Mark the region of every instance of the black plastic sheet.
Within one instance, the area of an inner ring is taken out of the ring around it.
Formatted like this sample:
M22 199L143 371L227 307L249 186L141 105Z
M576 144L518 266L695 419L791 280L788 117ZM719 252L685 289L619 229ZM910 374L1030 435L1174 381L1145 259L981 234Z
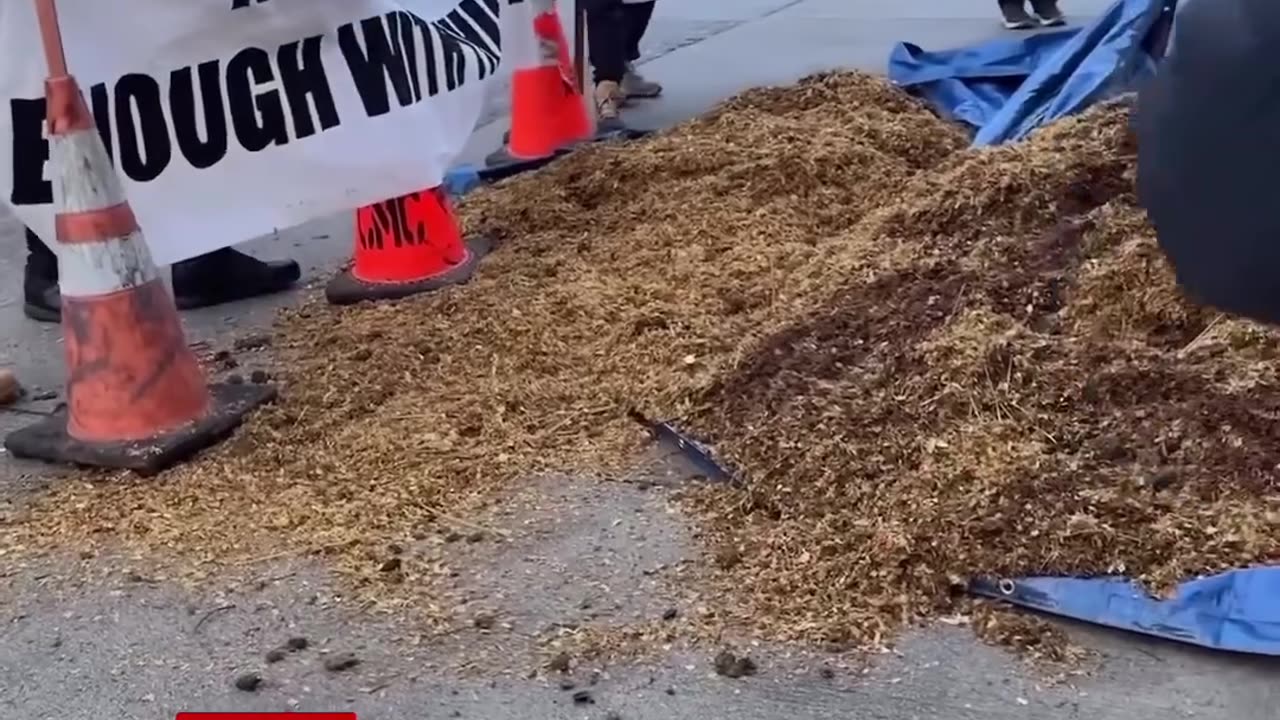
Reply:
M1280 185L1276 180L1280 159L1280 63L1274 55L1280 43L1280 2L1272 0L1182 0L1175 24L1172 47L1155 77L1141 90L1137 117L1139 197L1157 231L1160 245L1175 267L1179 282L1193 298L1228 312L1270 323L1280 323Z

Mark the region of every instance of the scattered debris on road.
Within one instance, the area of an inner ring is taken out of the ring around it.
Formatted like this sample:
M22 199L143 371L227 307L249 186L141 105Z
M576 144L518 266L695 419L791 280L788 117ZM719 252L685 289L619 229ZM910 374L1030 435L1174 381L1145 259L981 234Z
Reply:
M360 660L354 654L347 652L339 653L326 657L323 664L325 669L330 672L342 672L353 668L360 664Z
M740 656L729 650L725 650L717 654L713 662L714 671L720 676L732 679L739 679L755 675L759 669L756 664L750 657Z
M273 343L273 338L268 334L256 333L236 338L233 344L234 349L239 352L258 350L270 347Z
M246 692L253 692L259 689L263 682L261 675L255 672L246 672L236 677L234 681L234 686L239 690Z
M566 673L570 672L572 664L572 658L568 653L562 652L556 655L549 661L547 666L550 671L560 673Z

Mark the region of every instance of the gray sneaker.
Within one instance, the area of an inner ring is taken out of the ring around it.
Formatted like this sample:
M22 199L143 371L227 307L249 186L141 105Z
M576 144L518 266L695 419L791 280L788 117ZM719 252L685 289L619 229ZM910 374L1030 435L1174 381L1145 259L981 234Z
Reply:
M626 71L621 84L622 91L625 98L630 99L641 98L639 99L655 98L662 94L663 88L661 84L647 80L635 70L634 65L628 62Z

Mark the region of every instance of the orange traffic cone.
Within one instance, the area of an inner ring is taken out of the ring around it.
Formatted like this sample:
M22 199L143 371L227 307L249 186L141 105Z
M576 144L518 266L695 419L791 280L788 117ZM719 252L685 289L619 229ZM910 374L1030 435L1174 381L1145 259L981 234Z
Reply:
M224 438L253 407L275 398L274 388L250 385L206 387L202 371L186 343L173 299L162 281L75 79L68 75L60 51L50 55L50 77L46 85L58 248L64 339L68 374L66 411L8 435L4 446L16 457L155 473Z
M592 119L581 93L562 26L553 1L535 11L532 27L536 42L537 56L532 63L515 67L512 80L512 126L508 141L508 154L517 159L535 159L549 156L565 146L588 139L594 134Z
M482 257L490 251L491 243L485 238L463 238L443 188L437 187L361 208L356 213L354 262L350 269L333 279L326 288L326 296L331 304L346 305L368 300L395 300L469 281Z

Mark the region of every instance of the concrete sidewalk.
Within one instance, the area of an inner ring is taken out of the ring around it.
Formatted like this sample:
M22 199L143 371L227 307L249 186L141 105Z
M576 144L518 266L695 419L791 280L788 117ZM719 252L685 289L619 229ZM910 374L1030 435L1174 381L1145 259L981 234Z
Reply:
M713 676L708 652L675 651L650 663L581 669L575 680L593 704L575 703L555 677L527 677L530 637L548 627L602 626L661 617L668 609L691 610L657 584L651 570L692 558L691 529L670 509L668 484L681 470L656 461L648 468L654 487L571 478L529 483L507 517L493 519L513 532L507 540L446 546L442 561L467 570L456 592L478 603L498 606L511 632L464 631L445 639L421 639L409 625L369 615L348 600L320 565L302 562L255 566L211 592L190 593L165 580L132 576L103 559L26 567L0 567L0 710L17 719L173 718L177 711L357 711L361 720L592 718L926 720L1201 718L1251 720L1275 717L1280 701L1274 664L1214 655L1085 628L1072 628L1077 640L1101 653L1098 672L1065 685L1049 685L1005 652L983 646L963 627L917 631L868 671L795 647L746 644L763 668L760 676L736 682ZM644 72L667 86L665 98L636 106L627 117L637 127L664 127L696 115L746 87L789 82L815 71L841 67L881 72L891 44L904 39L935 49L980 40L1000 33L993 0L662 0L645 46ZM25 321L20 311L23 240L14 222L0 219L0 367L13 367L30 389L59 391L63 373L59 330ZM308 283L321 283L350 255L351 219L345 216L315 222L248 244L257 255L301 259ZM233 337L268 328L278 308L301 297L296 294L184 314L191 339L226 348ZM0 458L0 519L8 503L57 478L46 470ZM505 95L497 89L464 160L477 162L497 147L504 128ZM262 653L291 636L308 636L313 649L268 666ZM508 673L475 676L451 669L472 659L510 657ZM363 662L347 673L325 672L322 653L355 652ZM231 680L244 671L261 671L267 682L256 694L234 690ZM1110 4L1105 0L1063 0L1065 9L1082 19ZM21 413L0 411L0 434L31 420ZM56 399L26 404L21 410L47 410Z

